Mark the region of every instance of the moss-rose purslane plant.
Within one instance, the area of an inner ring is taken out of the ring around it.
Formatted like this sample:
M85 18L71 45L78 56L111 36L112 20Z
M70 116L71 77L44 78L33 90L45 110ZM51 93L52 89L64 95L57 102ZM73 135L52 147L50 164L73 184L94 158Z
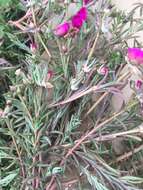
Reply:
M129 48L126 57L125 54L129 37L135 34L133 16L129 17L113 9L109 9L109 0L31 0L26 3L22 0L7 0L13 4L11 8L1 9L1 0L0 1L0 8L2 12L2 18L0 18L0 26L1 24L1 19L6 19L0 27L0 96L3 100L0 99L0 161L1 172L0 181L0 188L8 190L75 190L85 189L88 190L94 189L101 190L138 190L138 183L143 180L137 177L142 177L142 170L140 173L140 164L142 161L142 128L137 126L142 126L143 118L143 111L141 112L139 106L143 110L143 96L142 90L143 86L142 75L143 51L139 48ZM124 88L128 87L125 96L130 90L136 95L128 102L119 100L124 98ZM140 69L139 75L132 82L131 78L133 68ZM126 151L116 155L118 145L114 145L114 140L120 143L121 138L121 148ZM14 2L22 3L22 10L16 9ZM136 177L131 176L134 164ZM54 28L57 17L60 23ZM3 32L2 45L1 42L1 28ZM129 159L133 154L137 155L133 158ZM136 22L136 27L142 28ZM125 27L125 19L128 25ZM136 44L141 47L140 43L133 43ZM138 154L140 159L136 159ZM139 187L143 190L143 185ZM22 18L18 17L22 14ZM111 98L115 97L115 101ZM136 152L140 150L139 154Z

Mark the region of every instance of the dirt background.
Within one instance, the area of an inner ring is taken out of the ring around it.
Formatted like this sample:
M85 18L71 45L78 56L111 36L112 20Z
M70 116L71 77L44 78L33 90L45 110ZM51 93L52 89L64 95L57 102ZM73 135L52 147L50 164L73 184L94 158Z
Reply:
M117 7L118 8L121 10L130 11L133 7L135 3L143 3L143 0L112 0L112 1Z

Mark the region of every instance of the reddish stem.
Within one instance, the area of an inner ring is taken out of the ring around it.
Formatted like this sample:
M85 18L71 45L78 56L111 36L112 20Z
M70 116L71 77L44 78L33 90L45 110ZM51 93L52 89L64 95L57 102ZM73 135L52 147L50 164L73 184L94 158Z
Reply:
M80 145L80 144L94 133L106 124L113 120L113 119L117 117L123 113L123 111L122 111L118 113L117 113L109 118L110 119L107 119L98 125L89 132L79 139L75 145L70 149L62 161L61 160L60 166L62 166L65 162L68 157L73 154L73 153ZM47 190L54 190L55 186L55 183L53 183L55 179L55 176L53 176L49 184L46 189Z

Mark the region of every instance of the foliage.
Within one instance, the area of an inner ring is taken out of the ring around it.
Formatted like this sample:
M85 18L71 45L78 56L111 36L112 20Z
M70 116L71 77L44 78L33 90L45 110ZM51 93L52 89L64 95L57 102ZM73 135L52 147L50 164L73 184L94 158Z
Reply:
M78 9L82 6L82 1L76 1L75 3L59 1L51 1L32 0L28 2L22 1L0 0L0 10L3 14L0 18L0 58L0 80L1 84L0 117L0 159L1 173L0 186L4 189L8 190L43 189L49 190L58 189L90 189L107 190L111 189L128 190L137 190L143 187L142 173L139 166L142 162L142 105L138 98L136 89L134 89L134 97L127 103L116 113L112 107L112 96L115 95L122 97L122 93L121 89L126 85L131 73L122 73L121 70L127 65L138 67L127 61L126 56L127 43L128 39L134 38L135 45L137 42L136 37L133 37L134 33L141 29L142 25L136 18L134 21L134 10L129 13L129 17L111 7L109 1L93 1L87 5L88 13L88 18L79 31L70 31L67 36L61 37L56 36L53 32L57 25L63 21L68 20L74 15L73 11L75 7ZM121 137L123 138L124 151L118 156L112 141ZM139 4L136 8L142 10L143 5ZM103 68L107 68L107 73L103 73ZM126 150L129 154L125 154Z

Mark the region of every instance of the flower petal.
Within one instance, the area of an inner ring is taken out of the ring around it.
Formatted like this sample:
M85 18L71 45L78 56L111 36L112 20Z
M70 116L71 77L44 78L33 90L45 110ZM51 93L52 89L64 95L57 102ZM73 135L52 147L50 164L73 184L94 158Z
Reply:
M77 15L75 15L74 17L73 15L72 22L72 26L79 29L82 27L83 23L82 19Z
M60 36L61 37L65 35L69 32L70 28L70 23L66 22L65 23L58 25L54 31L54 33L56 36Z
M86 7L82 7L77 13L76 15L72 17L72 26L79 29L82 27L83 23L83 22L87 20L87 11Z
M128 48L128 50L127 55L129 60L132 61L133 61L139 64L143 64L143 51L139 48Z
M82 19L80 20L86 21L87 19L87 11L86 7L82 7L77 13L77 17L78 16Z
M86 5L94 0L83 0L83 3Z

